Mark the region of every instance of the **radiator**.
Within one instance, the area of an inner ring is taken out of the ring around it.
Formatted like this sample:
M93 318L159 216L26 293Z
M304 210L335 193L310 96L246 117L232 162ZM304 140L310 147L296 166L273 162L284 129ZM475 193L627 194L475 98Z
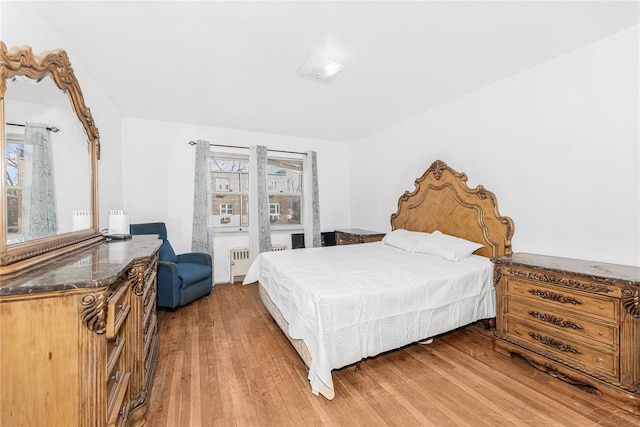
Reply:
M230 283L235 283L237 277L245 276L250 266L249 248L232 248L229 255L230 263ZM287 245L274 245L271 251L279 251L288 249Z

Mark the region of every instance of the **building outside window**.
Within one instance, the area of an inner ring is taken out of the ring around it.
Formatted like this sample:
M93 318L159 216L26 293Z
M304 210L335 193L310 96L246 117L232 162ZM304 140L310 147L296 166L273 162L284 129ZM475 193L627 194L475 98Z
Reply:
M210 225L219 230L237 230L249 226L248 208L249 204L249 157L240 155L212 153L210 160L211 181L213 185L212 194L212 205L210 209ZM267 188L269 195L269 211L270 221L273 228L301 229L303 225L302 220L303 194L302 177L302 159L269 157L267 163Z

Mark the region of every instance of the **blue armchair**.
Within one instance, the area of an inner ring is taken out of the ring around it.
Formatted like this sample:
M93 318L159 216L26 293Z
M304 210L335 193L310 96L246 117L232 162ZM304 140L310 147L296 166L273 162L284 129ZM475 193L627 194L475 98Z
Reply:
M212 272L212 257L206 253L189 253L176 255L170 243L167 239L167 232L165 222L130 224L130 231L131 235L153 234L158 235L162 242L159 252L159 258L157 278L157 306L174 310L178 307L183 306L203 296L209 295L213 287Z

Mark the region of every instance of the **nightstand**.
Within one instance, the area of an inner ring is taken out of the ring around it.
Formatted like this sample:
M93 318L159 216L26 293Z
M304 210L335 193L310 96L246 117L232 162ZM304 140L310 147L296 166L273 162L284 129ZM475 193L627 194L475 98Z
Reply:
M386 235L383 233L368 230L358 229L343 229L341 230L335 230L336 245L341 245L356 244L374 242L379 241Z

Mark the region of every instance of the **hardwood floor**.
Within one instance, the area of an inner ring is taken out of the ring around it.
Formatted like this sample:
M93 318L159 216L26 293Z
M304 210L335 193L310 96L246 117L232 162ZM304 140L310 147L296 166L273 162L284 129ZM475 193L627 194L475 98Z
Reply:
M436 338L431 345L415 344L362 361L358 370L355 365L333 371L336 397L330 401L311 393L305 366L260 302L257 285L217 284L210 295L174 312L159 311L160 355L151 395L147 423L149 427L262 426L603 426L640 426L640 418L599 399L587 389L567 384L538 371L522 360L503 356L491 350L491 333L476 324Z

